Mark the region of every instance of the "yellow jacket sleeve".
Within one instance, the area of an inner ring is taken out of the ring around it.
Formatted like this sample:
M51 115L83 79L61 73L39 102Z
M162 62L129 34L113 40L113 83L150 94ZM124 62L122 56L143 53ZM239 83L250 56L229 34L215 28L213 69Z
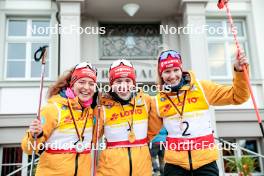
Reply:
M152 98L149 98L150 106L148 107L150 107L149 111L148 128L148 138L149 142L158 134L161 129L163 125L162 119L157 115L156 103L155 102L154 97L150 97Z
M228 105L232 104L234 105L241 104L248 100L249 96L250 96L248 86L243 74L245 73L241 72L238 72L234 71L234 73L233 84L228 86L229 85L223 85L217 84L211 81L208 81L204 80L200 81L202 86L204 90L205 95L210 105L214 105L218 106L223 105Z
M43 144L49 138L53 131L56 127L58 122L58 110L55 104L48 104L42 108L40 115L42 128L43 130L43 135L37 139L36 143L37 141L36 153L38 153L39 149L43 147L42 143ZM29 131L28 129L26 133L26 134L22 140L21 145L23 151L29 155L33 152L32 151L34 144L34 138Z

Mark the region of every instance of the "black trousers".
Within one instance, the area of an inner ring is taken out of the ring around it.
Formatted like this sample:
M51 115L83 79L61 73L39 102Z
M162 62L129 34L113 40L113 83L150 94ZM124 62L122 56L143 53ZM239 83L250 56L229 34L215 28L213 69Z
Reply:
M193 170L193 174L190 173L190 171L183 168L179 166L167 163L165 164L164 171L164 176L219 176L219 170L216 161L215 161L211 163L210 163L199 168L195 170Z

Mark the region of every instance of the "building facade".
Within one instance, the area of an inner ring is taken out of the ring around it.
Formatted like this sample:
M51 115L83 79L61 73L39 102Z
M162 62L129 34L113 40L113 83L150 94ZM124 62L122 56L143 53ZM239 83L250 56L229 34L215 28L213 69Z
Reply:
M39 89L40 63L36 63L33 58L34 53L39 46L49 45L45 76L45 91L52 82L65 70L82 61L89 61L98 67L99 82L107 83L109 66L113 60L123 58L130 59L135 66L137 74L137 81L145 85L155 85L157 56L162 49L175 49L181 53L185 69L190 69L195 71L199 79L209 79L222 84L232 84L232 64L236 54L236 48L228 23L225 10L218 10L216 0L134 0L140 7L138 12L132 18L123 11L122 7L126 2L119 0L6 0L0 0L0 166L1 175L5 175L24 165L28 162L28 156L23 153L20 148L20 142L31 120L36 117ZM250 62L250 73L252 86L261 115L264 118L264 51L261 47L264 47L264 24L262 18L264 6L264 0L234 0L229 3L237 30L238 39ZM215 132L217 136L231 142L236 142L242 147L260 154L264 154L264 142L255 115L251 99L247 102L238 106L212 107L211 111L215 121ZM264 175L264 160L257 156L248 154L239 149L235 151L227 150L220 151L221 157L218 162L222 175L235 175L235 171L228 167L228 160L239 157L248 156L255 158L255 168L254 175ZM27 167L17 174L27 176Z

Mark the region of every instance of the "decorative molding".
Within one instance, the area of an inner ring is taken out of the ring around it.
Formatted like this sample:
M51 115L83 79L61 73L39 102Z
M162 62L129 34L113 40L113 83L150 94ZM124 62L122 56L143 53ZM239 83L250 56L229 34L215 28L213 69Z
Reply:
M107 33L100 35L99 39L100 47L100 59L117 59L121 58L130 59L139 59L143 60L148 59L156 59L159 52L159 47L162 43L162 38L160 34L159 28L159 24L106 24L102 23L101 26L105 27Z

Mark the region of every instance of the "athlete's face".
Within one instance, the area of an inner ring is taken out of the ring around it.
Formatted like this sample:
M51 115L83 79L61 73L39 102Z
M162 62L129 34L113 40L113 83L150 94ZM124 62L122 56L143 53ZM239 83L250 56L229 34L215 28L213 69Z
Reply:
M79 100L83 102L85 102L89 100L94 94L96 86L95 81L94 83L93 79L86 77L82 78L81 78L74 83L72 89L75 95L78 96Z
M128 100L130 97L132 89L133 91L134 85L133 80L130 78L118 78L113 81L112 88L113 92L115 92L120 98L124 100Z
M182 77L182 70L178 67L171 67L173 68L168 68L163 71L161 76L165 84L173 86L177 86L180 82Z

